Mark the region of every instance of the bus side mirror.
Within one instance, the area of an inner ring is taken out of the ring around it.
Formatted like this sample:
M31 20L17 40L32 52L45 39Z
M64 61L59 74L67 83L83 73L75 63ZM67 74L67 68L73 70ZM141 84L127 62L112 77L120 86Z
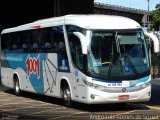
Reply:
M87 54L87 51L88 41L84 35L82 33L78 32L73 32L73 34L79 38L81 43L82 48L82 52L83 54Z
M144 33L147 37L153 41L154 52L157 53L158 53L160 49L159 48L159 41L157 37L152 33L144 32Z

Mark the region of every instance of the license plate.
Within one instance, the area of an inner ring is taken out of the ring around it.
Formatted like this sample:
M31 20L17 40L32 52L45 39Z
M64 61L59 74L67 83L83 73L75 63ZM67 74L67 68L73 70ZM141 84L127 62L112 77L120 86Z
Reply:
M118 95L118 100L128 100L129 99L129 95L120 95L119 97Z

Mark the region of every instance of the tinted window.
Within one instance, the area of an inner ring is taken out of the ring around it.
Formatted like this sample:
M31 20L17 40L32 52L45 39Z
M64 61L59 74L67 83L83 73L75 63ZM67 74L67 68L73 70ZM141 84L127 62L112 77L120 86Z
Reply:
M50 53L63 51L64 48L65 52L66 53L64 37L63 32L63 27L61 26L55 26L57 27L53 27L38 29L30 30L18 32L9 33L5 34L2 35L2 50L8 52L13 52L30 53L28 52L35 53Z
M85 32L82 28L76 27L78 26L67 25L66 28L69 42L71 55L72 56L72 60L75 66L81 70L83 70L83 57L81 44L79 38L72 33L75 32L80 32L84 34L85 34Z
M1 41L3 40L3 42L1 42L1 47L1 49L6 50L4 49L8 49L7 41L8 37L7 39L7 34L2 34L1 37Z

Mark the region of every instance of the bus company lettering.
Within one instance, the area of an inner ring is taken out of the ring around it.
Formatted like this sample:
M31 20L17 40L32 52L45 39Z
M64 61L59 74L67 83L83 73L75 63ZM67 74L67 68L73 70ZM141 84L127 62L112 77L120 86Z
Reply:
M40 77L40 67L39 54L37 58L33 57L33 58L28 56L26 60L27 74L29 76L32 74L36 74L34 75L38 74L37 75L38 80Z

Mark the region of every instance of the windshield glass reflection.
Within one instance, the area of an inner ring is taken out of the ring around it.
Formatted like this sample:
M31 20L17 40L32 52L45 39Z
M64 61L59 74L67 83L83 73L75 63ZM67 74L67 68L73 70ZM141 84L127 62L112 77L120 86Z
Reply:
M89 47L88 45L88 53L87 57L88 63L88 70L90 73L94 73L102 75L111 76L135 76L144 72L149 71L150 68L148 54L146 45L143 33L141 30L137 30L127 31L126 30L122 31L102 31L94 30L96 31L92 31Z

